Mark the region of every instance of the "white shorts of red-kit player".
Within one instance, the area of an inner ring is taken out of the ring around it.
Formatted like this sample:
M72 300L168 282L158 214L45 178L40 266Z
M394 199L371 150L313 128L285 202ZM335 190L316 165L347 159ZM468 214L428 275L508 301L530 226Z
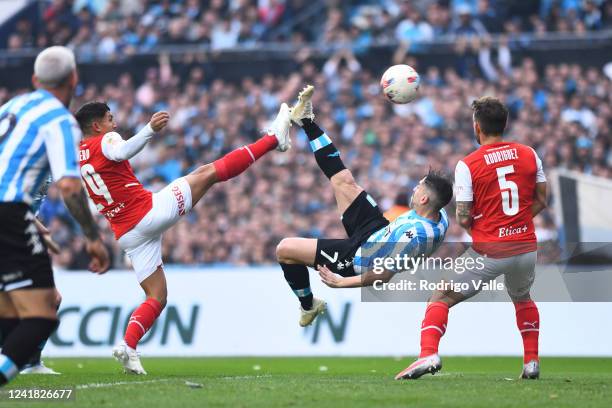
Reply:
M121 248L130 258L139 283L147 278L156 271L159 266L163 265L162 258L162 233L178 222L180 218L192 209L192 199L190 186L184 177L174 181L160 191L152 195L152 208L136 226L122 236L118 241Z

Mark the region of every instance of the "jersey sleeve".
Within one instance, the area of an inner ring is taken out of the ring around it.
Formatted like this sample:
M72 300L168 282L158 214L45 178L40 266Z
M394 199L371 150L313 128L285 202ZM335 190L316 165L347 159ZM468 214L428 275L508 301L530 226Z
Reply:
M43 129L45 146L53 180L58 181L64 177L80 177L79 169L77 159L77 142L81 140L82 135L81 131L76 122L68 113L65 116L49 124Z
M101 142L102 152L107 159L115 161L121 161L130 159L142 150L154 133L149 123L142 130L128 140L124 140L117 132L110 132L104 135Z
M546 176L543 169L543 165L541 160L535 150L532 147L532 150L534 154L536 162L536 183L540 183L545 182L547 181Z
M454 187L455 191L456 201L461 202L469 202L473 201L473 191L471 174L468 166L463 161L459 161L456 166L455 173L455 183Z

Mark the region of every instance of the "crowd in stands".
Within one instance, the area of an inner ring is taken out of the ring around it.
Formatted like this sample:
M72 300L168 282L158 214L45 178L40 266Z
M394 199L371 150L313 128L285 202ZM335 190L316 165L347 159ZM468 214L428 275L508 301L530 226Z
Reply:
M299 70L288 76L265 76L256 80L246 77L236 84L209 77L201 66L193 66L186 74L162 55L158 66L150 68L144 81L138 83L127 73L105 85L86 84L74 101L73 109L90 100L107 100L126 138L144 126L155 110L169 110L171 117L168 129L154 138L146 148L131 161L137 175L147 188L157 191L174 179L205 163L211 162L230 150L253 141L275 115L281 102L293 102L302 85L312 83L316 88L314 102L316 119L336 143L348 168L352 169L358 182L374 196L383 210L393 207L394 203L405 203L412 188L431 167L453 173L456 162L475 148L470 103L474 98L484 95L501 95L512 113L506 137L534 147L542 159L547 173L555 168L565 168L612 179L612 80L597 68L563 64L539 67L529 58L500 67L491 63L489 75L469 77L452 68L441 70L435 66L419 68L418 61L408 58L407 62L421 71L422 85L419 98L409 105L392 105L381 95L378 75L363 68L355 55L345 50L334 55L320 68L307 58L301 62ZM188 264L262 264L275 262L275 245L285 236L344 237L329 182L316 165L304 134L293 126L294 147L287 153L272 152L256 163L240 177L214 186L187 217L165 234L163 248L165 262ZM83 240L78 236L55 188L51 187L39 215L64 251L53 259L57 266L77 269L86 267L87 261L83 254ZM550 207L535 220L540 241L554 240L557 233ZM118 250L105 220L100 216L99 221L108 245L114 248L116 266L125 266L125 260ZM459 241L467 239L459 226L452 220L447 240ZM13 93L0 87L0 104Z
M210 46L213 51L240 46L249 46L268 41L285 41L299 45L305 43L329 44L350 42L358 49L365 49L370 45L397 41L414 45L449 36L469 37L493 34L506 34L510 40L519 38L523 32L532 32L537 36L552 32L583 34L588 31L610 28L612 24L612 0L540 0L520 1L498 0L369 0L352 1L328 0L318 1L296 0L40 0L42 11L38 20L25 18L18 21L13 32L3 42L9 50L18 50L29 47L44 47L56 44L68 45L77 50L82 61L93 59L111 60L128 56L138 52L146 52L159 45L193 44Z

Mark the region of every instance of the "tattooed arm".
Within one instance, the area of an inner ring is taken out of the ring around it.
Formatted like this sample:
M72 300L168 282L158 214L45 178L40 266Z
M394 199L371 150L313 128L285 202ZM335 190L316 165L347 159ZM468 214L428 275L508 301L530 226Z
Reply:
M473 193L472 178L470 169L463 161L459 161L456 166L455 173L455 181L454 185L456 204L456 219L459 225L462 227L471 235L473 198Z
M80 225L87 240L86 245L86 250L92 259L89 266L92 271L98 273L104 273L108 268L110 263L108 253L100 237L96 223L89 209L89 205L84 191L79 178L65 177L56 182L66 205L71 214Z
M473 218L472 217L472 201L456 201L456 218L459 225L465 229L469 233L471 233L471 226Z

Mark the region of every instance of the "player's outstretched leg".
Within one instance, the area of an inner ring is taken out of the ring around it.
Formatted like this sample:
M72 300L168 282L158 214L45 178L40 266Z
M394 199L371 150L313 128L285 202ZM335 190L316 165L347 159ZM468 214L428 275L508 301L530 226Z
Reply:
M283 103L276 118L267 130L265 135L253 143L237 149L229 153L212 163L200 167L185 177L191 189L192 207L201 199L211 186L218 182L226 181L237 176L242 173L252 164L267 153L275 149L282 152L289 150L291 146L289 131L291 124L289 108L285 103Z
M520 379L538 379L540 370L539 367L539 360L538 349L540 320L538 308L531 299L519 301L515 299L514 303L516 314L516 322L523 341L524 351L524 364Z
M314 298L310 286L308 266L313 266L316 253L317 243L317 239L297 238L286 238L281 241L277 247L276 252L277 259L283 271L284 276L290 287L297 297L300 303L300 316L299 325L303 327L310 325L318 315L324 313L326 308L326 303L323 299Z
M344 165L340 157L340 153L333 143L331 139L314 121L314 114L311 99L315 88L309 85L300 93L297 103L291 108L291 120L298 125L302 127L308 138L317 163L323 172L331 181L339 210L341 215L359 195L364 190L357 185L351 173Z

